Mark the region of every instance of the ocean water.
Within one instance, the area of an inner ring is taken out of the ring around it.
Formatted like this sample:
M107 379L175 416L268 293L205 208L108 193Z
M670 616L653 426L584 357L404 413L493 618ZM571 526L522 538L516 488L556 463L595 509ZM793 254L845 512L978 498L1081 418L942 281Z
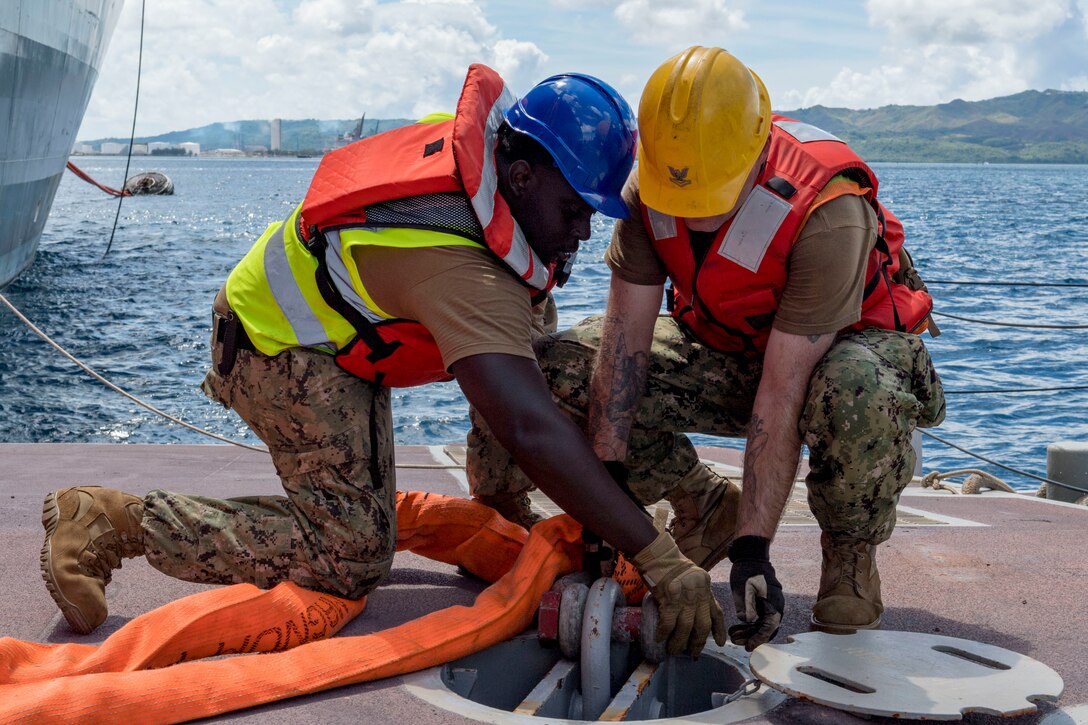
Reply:
M304 193L318 159L137 158L129 173L158 169L174 179L175 196L125 198L111 251L105 253L118 201L68 173L62 182L34 265L3 293L61 346L128 392L197 426L243 442L258 442L238 416L205 398L198 388L208 362L209 304L228 273L270 221L285 217ZM1088 288L1006 286L1006 282L1088 283L1088 166L876 164L883 200L905 223L909 248L932 289L938 311L981 320L1038 325L1082 325L1088 317ZM926 340L949 392L947 421L933 432L950 442L993 461L1037 475L1046 475L1046 445L1059 440L1088 440L1088 390L983 394L982 390L1088 386L1088 330L1001 327L938 317L944 336ZM211 440L161 418L96 382L33 334L4 307L0 312L0 442L203 443ZM399 444L461 443L468 428L466 404L455 383L394 391L395 436ZM613 223L597 214L591 239L583 245L573 279L556 293L562 328L603 309L609 278L603 259ZM1038 483L928 438L924 440L924 470L981 468L1024 490L1037 488ZM84 157L75 162L100 182L121 185L125 159ZM696 436L696 443L742 447L742 440ZM999 283L985 285L949 284L954 281Z

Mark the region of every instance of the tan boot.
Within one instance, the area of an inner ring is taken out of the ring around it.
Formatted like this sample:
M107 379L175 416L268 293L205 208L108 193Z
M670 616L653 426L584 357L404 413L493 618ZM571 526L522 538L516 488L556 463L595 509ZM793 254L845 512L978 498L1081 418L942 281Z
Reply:
M724 558L735 533L740 496L740 487L729 479L714 472L700 462L666 497L673 508L675 517L668 528L682 553L705 570L709 570Z
M526 491L504 492L493 495L484 495L478 496L472 499L495 510L506 519L528 529L544 518L532 511L529 497Z
M834 633L850 633L858 629L870 629L878 627L883 609L880 590L880 579L875 560L876 546L854 539L834 539L824 532L821 537L823 556L820 586L811 621L813 629Z
M104 592L105 587L111 580L112 570L121 567L121 559L144 555L142 521L144 506L141 498L112 489L92 486L65 488L49 494L44 499L42 521L46 536L40 559L42 575L48 590L73 630L82 634L89 633L105 620L108 612Z

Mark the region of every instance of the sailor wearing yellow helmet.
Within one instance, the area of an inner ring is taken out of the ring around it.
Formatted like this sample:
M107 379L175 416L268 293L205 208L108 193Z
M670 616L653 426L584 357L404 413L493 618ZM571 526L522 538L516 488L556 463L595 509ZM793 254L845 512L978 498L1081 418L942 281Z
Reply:
M822 570L812 627L836 633L878 627L883 609L875 549L893 533L896 502L914 472L913 429L940 424L945 410L942 386L919 333L932 325L930 298L903 247L903 226L877 199L878 180L872 169L842 141L819 128L774 114L766 87L755 73L723 49L694 46L665 61L651 76L640 99L638 163L622 193L631 215L617 221L605 259L613 272L606 313L536 342L537 359L562 407L582 417L597 454L644 504L667 498L676 513L669 529L683 554L708 570L728 555L732 563L730 583L739 623L729 629L732 640L750 650L776 636L786 601L770 557L771 542L792 490L803 444L809 448L808 502L822 530ZM529 487L528 480L485 443L468 472L477 496L513 496ZM685 432L746 439L741 488L703 464ZM659 315L664 294L668 313Z

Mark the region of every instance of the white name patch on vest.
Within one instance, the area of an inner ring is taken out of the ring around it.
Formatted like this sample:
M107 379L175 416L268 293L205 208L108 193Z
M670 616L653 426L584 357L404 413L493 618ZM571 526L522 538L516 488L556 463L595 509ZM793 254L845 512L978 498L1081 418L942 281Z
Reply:
M779 228L791 209L791 205L760 185L750 193L727 232L718 250L718 254L752 272L756 272Z

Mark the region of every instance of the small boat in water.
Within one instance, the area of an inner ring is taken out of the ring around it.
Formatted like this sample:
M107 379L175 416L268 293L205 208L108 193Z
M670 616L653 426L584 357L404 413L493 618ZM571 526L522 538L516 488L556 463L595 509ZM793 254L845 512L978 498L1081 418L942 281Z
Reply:
M0 289L7 285L32 262L56 192L124 0L3 0L0 4L0 95L7 111L5 123L0 126L0 256Z

